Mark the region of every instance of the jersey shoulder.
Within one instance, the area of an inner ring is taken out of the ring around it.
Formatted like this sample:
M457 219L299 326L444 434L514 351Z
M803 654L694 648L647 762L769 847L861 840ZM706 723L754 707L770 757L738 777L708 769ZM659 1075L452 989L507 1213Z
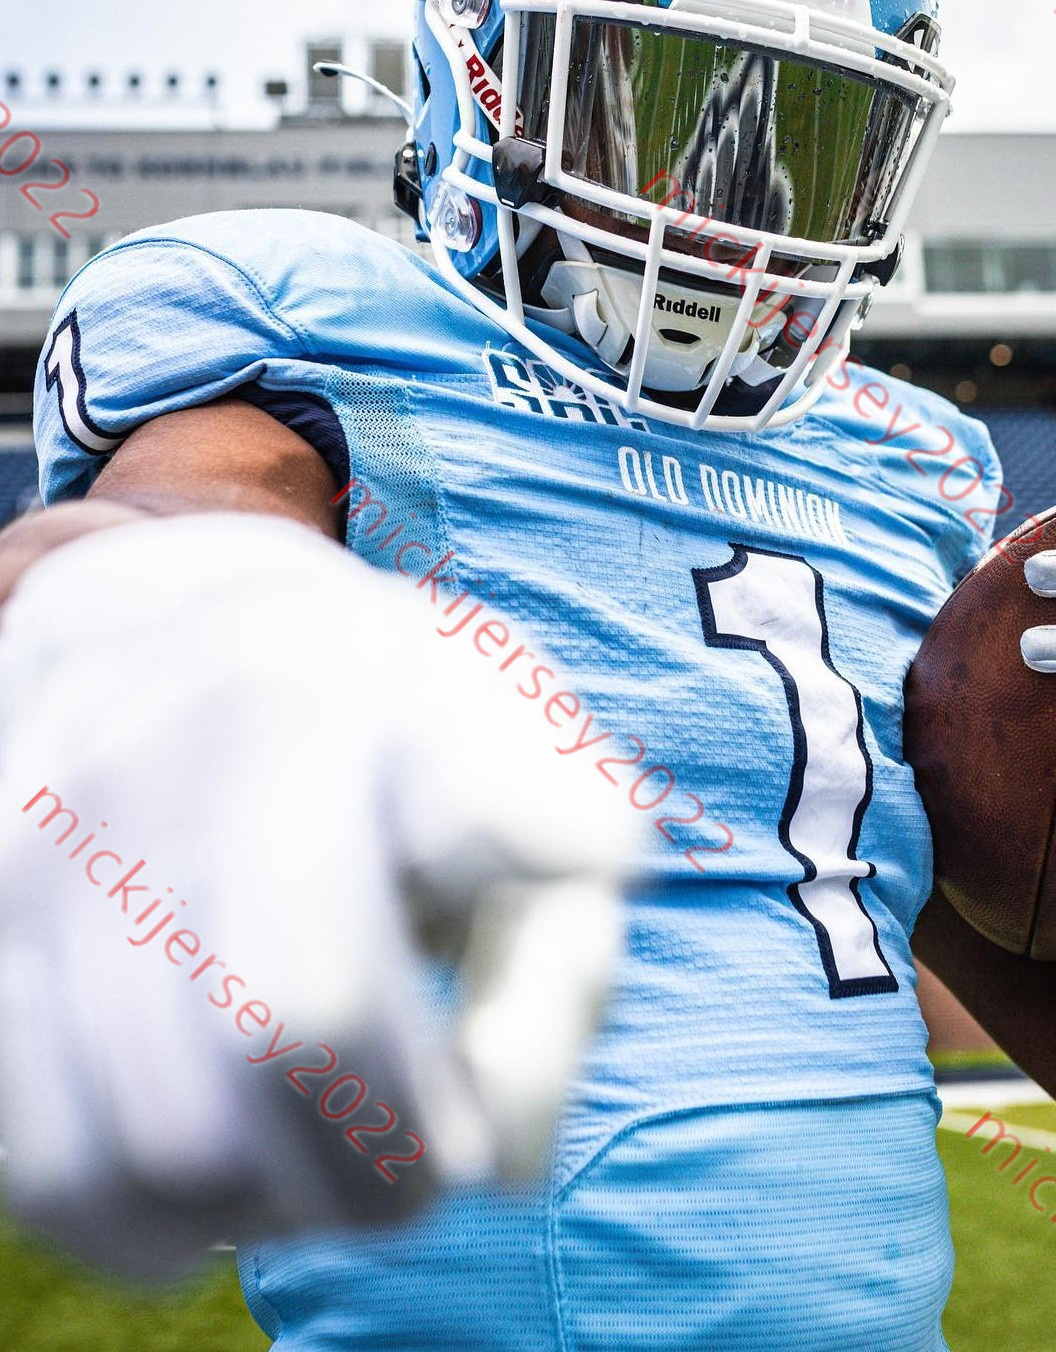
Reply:
M1002 470L986 424L968 416L943 397L850 359L828 378L827 388L812 413L812 423L825 434L837 434L844 444L855 451L869 475L862 483L865 496L869 481L878 487L912 526L921 528L932 538L955 579L970 569L989 548L1002 497Z
M459 369L493 337L493 328L445 283L428 263L402 246L342 217L297 210L245 210L192 217L132 234L97 256L71 280L57 307L36 375L35 428L45 502L84 492L107 457L135 427L157 416L209 401L257 380L278 363L303 363L298 379L303 388L323 387L330 367L444 372Z
M141 306L143 323L154 326L158 314L181 302L184 321L200 333L202 324L226 319L227 324L257 330L270 319L273 330L306 354L352 354L362 359L393 354L392 341L414 316L440 327L464 316L465 302L447 288L430 262L394 241L341 216L296 209L246 209L190 217L130 234L88 264L69 286L69 299L102 293L124 310L132 298ZM216 315L221 299L229 304L224 317ZM396 355L407 350L406 342L396 344ZM59 309L70 308L66 296Z

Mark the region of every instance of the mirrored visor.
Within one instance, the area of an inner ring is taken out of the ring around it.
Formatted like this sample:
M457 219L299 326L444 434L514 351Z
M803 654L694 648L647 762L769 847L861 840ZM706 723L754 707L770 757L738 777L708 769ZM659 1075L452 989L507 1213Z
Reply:
M926 103L898 88L783 53L751 49L689 34L581 17L574 19L567 81L563 165L567 172L601 188L724 223L830 244L870 244L883 235L898 185L926 119ZM546 141L555 26L552 15L526 14L522 45L521 98L527 138ZM610 209L606 213L622 221L641 220Z

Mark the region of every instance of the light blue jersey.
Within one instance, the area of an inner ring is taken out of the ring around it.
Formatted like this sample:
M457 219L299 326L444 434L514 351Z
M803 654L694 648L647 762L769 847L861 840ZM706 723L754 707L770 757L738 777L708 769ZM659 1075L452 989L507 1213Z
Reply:
M566 385L450 290L424 261L339 218L295 212L245 212L196 218L131 236L86 267L62 296L39 372L35 421L45 502L83 496L116 445L143 421L238 390L305 435L348 488L348 546L377 566L404 573L434 599L438 628L465 642L488 608L510 619L508 643L495 628L478 649L517 698L538 700L557 755L587 757L655 826L630 907L628 945L616 996L561 1129L551 1187L557 1195L585 1176L621 1136L651 1121L769 1106L931 1095L908 938L931 881L930 835L901 747L902 680L924 633L955 580L983 555L995 514L1000 472L985 430L936 397L851 365L835 375L815 412L790 428L753 435L697 433L639 419ZM294 1304L319 1276L309 1252L286 1259L274 1257ZM282 1346L345 1346L311 1332ZM584 1334L563 1346L606 1346L603 1335ZM549 1346L504 1338L468 1346ZM722 1347L756 1347L725 1330ZM610 1346L635 1347L625 1329Z

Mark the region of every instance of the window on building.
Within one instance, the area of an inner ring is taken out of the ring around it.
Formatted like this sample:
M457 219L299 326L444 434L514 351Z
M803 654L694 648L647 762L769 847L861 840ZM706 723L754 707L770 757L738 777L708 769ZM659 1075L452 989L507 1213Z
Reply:
M925 270L927 290L932 293L963 294L1056 293L1056 244L984 241L948 241L925 245Z
M52 273L51 280L53 286L64 287L71 275L69 242L61 237L53 240L52 267Z
M969 242L925 246L925 263L926 287L929 292L945 293L956 292L981 292L991 289L985 284L984 270L983 247Z
M371 73L372 77L401 97L407 93L407 48L402 42L377 42L372 45L371 54Z
M1005 274L1006 290L1014 292L1056 292L1056 246L1041 244L1037 245L1023 245L1004 249Z
M309 110L317 114L341 116L342 91L343 81L319 74L313 70L317 62L333 62L340 63L343 59L342 44L338 41L309 43L306 50L308 74Z
M17 247L17 271L16 284L19 289L26 290L34 288L36 284L35 266L36 260L36 241L34 237L23 236L18 238Z

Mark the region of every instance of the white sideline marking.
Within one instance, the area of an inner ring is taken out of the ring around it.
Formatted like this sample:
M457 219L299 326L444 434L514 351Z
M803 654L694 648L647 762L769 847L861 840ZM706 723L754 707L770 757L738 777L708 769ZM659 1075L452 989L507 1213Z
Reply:
M1014 1122L1009 1123L1001 1119L1007 1133L1015 1136L1020 1143L1028 1148L1056 1150L1056 1133L1043 1130L1021 1127ZM975 1115L957 1112L944 1112L939 1124L940 1129L945 1129L964 1135L979 1122L983 1114ZM986 1131L993 1123L993 1114L991 1120L982 1124L979 1129L980 1140L989 1141L994 1133Z
M981 1081L939 1085L938 1094L944 1108L958 1109L979 1107L980 1112L989 1109L993 1111L1010 1105L1045 1102L1051 1101L1049 1095L1030 1079L996 1079L992 1081Z

